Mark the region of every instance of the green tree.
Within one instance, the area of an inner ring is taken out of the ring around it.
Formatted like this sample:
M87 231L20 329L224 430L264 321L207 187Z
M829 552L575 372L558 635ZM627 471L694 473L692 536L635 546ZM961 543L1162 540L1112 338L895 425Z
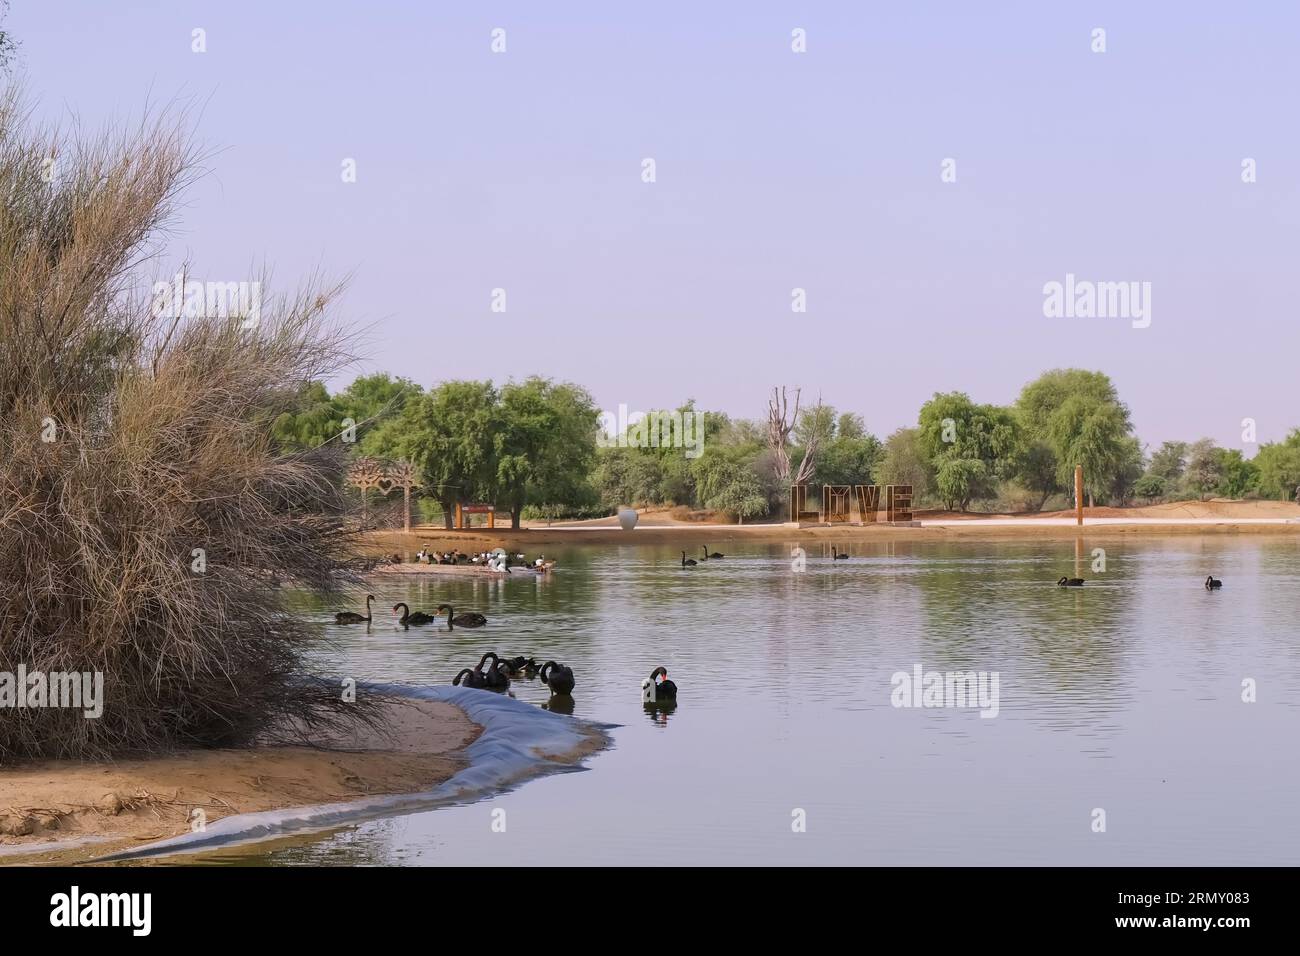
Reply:
M795 425L794 434L796 444L805 449L814 438L823 446L835 437L837 424L835 408L819 403L802 411Z
M552 504L579 499L595 457L599 412L589 394L581 387L567 383L557 384L535 375L520 383L509 383L501 389L492 425L495 500L510 508L512 529L519 529L525 504Z
M1032 510L1041 511L1049 497L1060 489L1057 473L1058 465L1056 457L1049 444L1041 440L1031 442L1024 448L1015 468L1015 476L1023 487L1033 493L1040 497Z
M813 475L813 483L818 486L826 484L840 485L867 484L872 482L872 476L883 454L882 445L876 437L862 432L859 437L851 437L858 433L851 428L847 437L843 430L837 429L836 437L819 448Z
M314 449L334 440L353 453L382 457L393 457L393 446L400 434L394 425L406 403L420 394L420 387L405 379L394 379L386 373L376 373L357 378L344 390L331 397L321 382L311 382L300 393L298 410L278 416L273 426L273 438L286 448L301 450Z
M948 510L958 505L964 512L972 495L986 493L990 483L990 477L988 469L984 462L977 458L940 458L935 479L935 490Z
M1014 473L1021 451L1019 423L1011 410L991 405L977 405L963 392L935 393L920 409L918 427L921 446L935 470L937 491L948 509L957 506L964 512L972 499L993 496L993 483Z
M1120 442L1119 456L1111 478L1109 497L1111 503L1123 506L1133 497L1135 483L1144 474L1144 460L1141 443L1135 436L1127 435Z
M688 437L691 442L702 441L703 448L720 443L731 433L731 423L725 414L698 411L693 400L689 399L675 410L651 409L640 421L630 423L622 438L627 448L637 454L654 458L658 484L653 493L644 503L663 503L690 504L697 499L695 480L687 453L690 449L682 444ZM683 427L689 422L694 422L685 437L676 435L679 424Z
M1166 495L1168 488L1168 483L1163 476L1148 472L1134 482L1133 493L1139 497L1147 499L1150 504Z
M598 450L592 480L602 504L611 511L624 506L637 507L661 502L658 496L663 476L658 457L645 454L638 449L610 447Z
M1253 460L1259 473L1258 490L1261 495L1279 500L1300 500L1300 428L1291 431L1284 441L1263 444Z
M1072 487L1075 465L1083 466L1085 492L1091 506L1097 496L1112 493L1115 481L1125 469L1132 456L1130 425L1127 409L1115 403L1099 403L1085 396L1072 396L1051 417L1049 428L1049 440L1058 459L1057 480L1063 487Z
M1105 373L1076 369L1054 369L1043 374L1023 387L1015 406L1028 433L1037 438L1045 437L1051 431L1051 422L1057 411L1070 398L1081 398L1096 404L1121 404L1113 384Z
M756 517L767 513L768 501L759 478L752 466L752 459L743 449L729 449L715 446L707 448L692 464L702 504L706 507L735 514L741 523L748 517Z
M1223 449L1219 447L1210 438L1202 438L1191 445L1189 449L1184 484L1187 491L1196 496L1203 498L1216 492L1223 477Z
M858 413L847 412L840 415L836 424L835 437L843 439L859 439L868 437L863 417Z
M279 414L272 427L272 438L282 447L289 450L307 450L319 447L340 433L334 407L324 383L312 381L302 388L298 394L296 411Z
M448 381L407 403L400 417L400 426L391 446L397 455L411 461L421 470L424 494L434 498L442 505L446 527L451 529L456 502L490 496L495 487L494 432L498 393L490 381Z
M754 453L759 453L765 443L765 429L762 423L751 419L729 420L727 429L719 436L719 440L725 444L752 446Z
M1220 449L1219 471L1221 476L1217 489L1219 495L1231 498L1242 498L1257 489L1260 479L1259 467L1251 460L1246 460L1241 451L1234 449Z
M1149 474L1163 478L1168 488L1182 478L1185 471L1188 443L1180 441L1165 441L1152 456L1147 470Z
M934 488L935 470L922 444L919 428L899 428L887 438L877 472L877 484L912 485L914 500L919 500L932 494Z
M380 372L358 377L345 389L334 397L333 404L340 421L354 425L356 430L348 435L354 438L358 454L381 457L398 457L395 453L399 437L394 427L407 403L423 394L420 386L404 378L393 378L389 374Z
M1073 473L1076 465L1084 465L1085 488L1091 500L1096 495L1124 495L1134 460L1129 410L1119 400L1116 390L1106 374L1079 369L1055 369L1043 374L1023 388L1014 408L1029 442L1044 442L1056 460L1056 483L1059 489L1073 488ZM1035 463L1036 468L1042 468L1041 460Z

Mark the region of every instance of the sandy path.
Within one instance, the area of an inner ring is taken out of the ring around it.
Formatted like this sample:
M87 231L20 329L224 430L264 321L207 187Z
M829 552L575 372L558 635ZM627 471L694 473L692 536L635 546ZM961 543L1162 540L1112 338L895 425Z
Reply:
M728 525L673 521L666 511L643 514L634 532L623 532L614 518L552 526L536 525L514 532L507 528L448 531L441 527L420 527L407 536L399 532L376 532L367 541L367 552L378 556L396 553L408 562L421 547L440 549L455 547L471 552L499 547L525 552L531 558L555 545L639 545L683 548L694 553L702 544L725 553L731 542L775 543L822 539L859 543L914 541L1020 539L1024 538L1069 539L1081 534L1071 511L1023 515L934 512L917 512L920 527L892 527L884 525L788 528L781 524ZM1089 536L1205 534L1300 534L1300 506L1286 501L1218 501L1178 502L1148 507L1086 509L1083 533Z
M364 729L321 743L323 748L271 746L246 750L189 751L154 759L88 763L52 762L0 768L0 851L1 862L71 862L142 842L174 836L188 830L197 811L209 822L233 814L350 800L369 795L419 792L445 781L467 764L461 752L481 731L458 706L436 701L396 701L385 705L386 731ZM40 845L91 838L84 849L41 853ZM24 850L21 857L11 855L15 847Z

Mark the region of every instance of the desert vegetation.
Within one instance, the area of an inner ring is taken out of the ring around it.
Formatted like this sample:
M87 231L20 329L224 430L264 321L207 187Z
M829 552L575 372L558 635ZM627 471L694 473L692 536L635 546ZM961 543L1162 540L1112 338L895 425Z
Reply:
M327 591L348 576L356 524L340 476L346 458L334 444L288 452L271 437L272 424L287 408L297 408L306 384L334 373L349 360L346 335L331 314L338 289L315 279L295 294L264 299L256 324L244 316L177 318L153 308L148 294L160 251L185 189L204 170L184 113L164 114L96 136L34 127L20 95L11 89L0 103L0 569L0 672L102 672L105 712L96 720L70 709L6 709L0 713L0 757L91 756L240 743L270 729L336 723L366 713L304 674L301 652L313 630L284 610L277 580Z

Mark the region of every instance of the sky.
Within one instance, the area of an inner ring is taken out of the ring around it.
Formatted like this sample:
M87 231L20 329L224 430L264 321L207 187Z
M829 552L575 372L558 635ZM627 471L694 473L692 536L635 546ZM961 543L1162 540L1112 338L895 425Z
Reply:
M1300 249L1299 7L1286 3L614 3L248 2L12 0L5 25L21 43L15 68L46 120L97 129L163 103L192 104L196 139L213 152L157 272L167 278L188 257L197 277L229 282L268 262L281 289L317 270L351 278L343 314L366 328L364 371L383 370L427 384L450 378L518 379L535 373L586 385L602 409L674 407L685 399L740 417L764 417L770 387L784 383L862 417L878 436L915 423L918 407L935 391L965 390L978 402L1008 403L1042 370L1073 365L1110 374L1144 443L1207 436L1252 455L1241 421L1255 419L1258 442L1279 439L1296 426L1297 298L1291 282ZM1150 283L1149 325L1123 316L1045 316L1045 284L1075 281ZM806 312L792 312L793 289L805 289ZM506 312L492 312L494 289L505 289ZM493 52L493 30L504 30L505 52ZM355 182L344 182L344 161L355 160Z

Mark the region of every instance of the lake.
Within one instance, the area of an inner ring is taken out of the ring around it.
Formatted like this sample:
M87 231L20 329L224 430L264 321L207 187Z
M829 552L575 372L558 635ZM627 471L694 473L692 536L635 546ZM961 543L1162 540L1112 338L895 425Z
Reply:
M853 544L849 561L831 561L829 547L805 538L805 569L797 572L789 545L709 542L727 556L684 571L678 550L631 546L554 549L561 564L549 578L376 578L376 623L369 628L327 625L338 606L303 605L338 644L315 655L321 672L383 682L444 683L487 650L557 659L575 669L574 715L614 724L613 747L588 760L588 772L551 775L475 804L370 822L332 833L179 859L175 862L263 864L1117 864L1224 865L1295 864L1299 858L1300 761L1294 757L1300 723L1300 542L1290 537L1208 535L1021 542ZM924 671L996 674L997 708L897 707L894 674ZM441 601L488 616L485 629L396 628L386 610L399 599L429 612ZM646 714L639 682L661 663L680 688L680 705L670 714ZM549 696L540 682L519 680L511 688L518 699L540 704ZM1059 589L1053 582L1077 570L1087 586ZM1097 547L1106 548L1104 573L1090 568ZM493 832L494 809L505 809L506 832ZM1221 592L1202 588L1209 572L1225 581ZM1243 681L1254 681L1256 702L1243 702Z

